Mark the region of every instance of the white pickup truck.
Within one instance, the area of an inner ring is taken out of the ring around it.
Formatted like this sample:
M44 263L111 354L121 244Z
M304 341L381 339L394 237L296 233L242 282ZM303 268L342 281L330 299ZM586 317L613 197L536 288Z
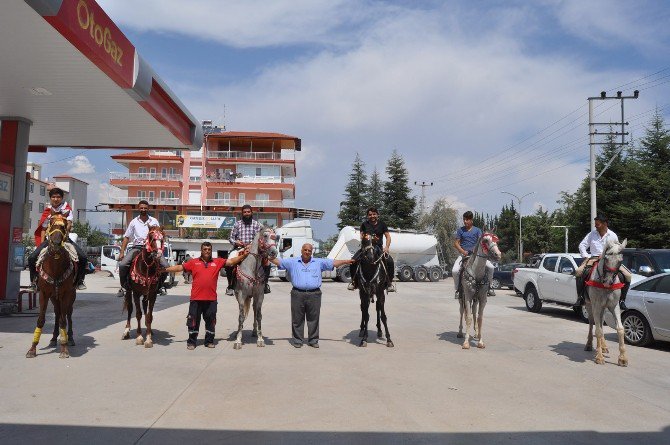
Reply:
M588 321L588 315L583 305L577 305L577 293L574 272L583 260L579 254L567 254L551 253L543 256L536 267L517 268L513 272L513 280L515 291L524 298L528 310L532 312L540 312L543 302L572 307L581 318Z

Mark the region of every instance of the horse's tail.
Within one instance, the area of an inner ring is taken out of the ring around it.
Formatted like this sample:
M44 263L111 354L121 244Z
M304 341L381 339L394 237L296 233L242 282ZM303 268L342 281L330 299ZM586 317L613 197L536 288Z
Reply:
M250 309L251 301L252 298L251 297L247 297L245 300L244 305L244 315L245 319L246 319Z
M123 313L128 311L131 303L131 290L128 290L125 292L123 305L122 312Z

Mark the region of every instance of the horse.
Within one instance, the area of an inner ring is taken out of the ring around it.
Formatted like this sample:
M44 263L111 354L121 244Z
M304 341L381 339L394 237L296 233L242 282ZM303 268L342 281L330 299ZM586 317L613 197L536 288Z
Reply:
M373 245L371 235L365 235L361 242L361 254L356 272L359 285L360 306L362 314L359 336L361 339L359 346L366 347L368 342L369 307L371 303L375 302L373 297L377 296L376 306L377 318L377 338L381 339L385 338L380 327L383 322L387 342L386 347L394 347L387 325L387 316L385 310L385 294L387 279L392 275L394 271L387 271L384 259L384 253L378 253L378 249Z
M130 288L125 295L123 309L128 311L126 327L122 336L123 341L130 338L130 322L133 310L133 301L135 306L137 325L137 335L135 344L149 348L153 347L152 331L153 311L158 289L158 282L161 273L159 259L163 254L163 242L164 234L160 226L152 226L149 230L144 246L132 261L130 272ZM143 312L145 316L146 334L146 339L142 337L141 321ZM139 297L142 297L141 305Z
M249 255L233 270L237 275L234 291L239 306L238 329L233 347L237 350L242 348L242 336L243 324L248 314L250 306L253 299L254 322L252 336L257 337L257 347L265 347L261 326L262 314L262 305L264 297L265 273L263 267L264 262L277 256L276 237L274 230L268 227L261 227L254 237L249 250Z
M490 259L498 262L502 256L497 245L498 238L493 232L485 232L479 239L472 254L464 262L461 284L462 289L460 301L460 321L458 337L464 339L462 349L470 349L469 334L471 323L474 324L475 337L478 339L477 348L485 348L482 333L483 312L487 302L487 295L489 284L487 279L486 262ZM466 326L465 332L463 332L463 318L465 318ZM476 324L474 318L477 313Z
M49 224L47 228L48 246L40 255L42 261L38 260L39 265L38 270L39 275L37 283L40 296L40 308L31 348L26 354L26 358L35 358L37 347L45 321L45 315L49 300L54 304L55 324L60 334L60 358L69 358L68 343L74 346L74 341L68 342L68 336L72 337L72 324L71 319L76 293L75 281L77 276L77 266L76 251L65 246L67 235L67 213L63 215L52 210ZM68 319L70 323L69 330L67 327Z
M619 280L619 268L622 262L622 250L626 247L627 239L620 243L609 238L600 257L594 265L585 283L587 287L587 298L585 303L589 316L589 328L585 351L593 351L593 327L595 323L595 334L597 342L595 364L604 364L604 354L609 352L605 342L603 331L603 322L605 309L609 309L616 321L616 329L618 337L619 349L618 365L624 367L628 366L624 338L624 330L621 319L621 310L619 306L621 291L625 284Z

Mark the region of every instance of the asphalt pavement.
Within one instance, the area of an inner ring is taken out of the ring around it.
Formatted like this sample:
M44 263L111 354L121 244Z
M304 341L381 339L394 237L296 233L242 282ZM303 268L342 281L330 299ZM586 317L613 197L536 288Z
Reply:
M203 322L199 346L193 351L186 350L186 320L190 285L180 284L158 300L154 317L154 348L136 347L134 339L121 341L125 320L114 279L98 273L87 278L88 290L79 293L74 314L75 346L70 348L70 359L59 359L57 349L47 346L54 319L50 310L36 359L25 358L36 322L36 310L0 318L0 443L143 443L237 443L403 444L446 443L473 444L583 444L670 444L670 344L657 344L648 348L628 347L629 367L617 367L616 333L606 327L606 337L611 351L604 366L594 364L594 353L583 351L588 327L569 309L547 306L538 314L527 312L523 300L507 289L488 299L483 330L486 349L463 350L457 337L458 309L451 279L436 283L397 283L398 293L388 295L387 314L394 349L377 339L373 312L370 327L370 342L365 349L358 346L360 315L358 292L346 291L346 284L324 281L319 349L290 346L289 283L275 281L263 304L263 332L267 346L259 348L251 336L252 320L246 320L242 350L233 350L232 343L237 325L237 303L224 294L224 279L220 280L216 349L202 348Z

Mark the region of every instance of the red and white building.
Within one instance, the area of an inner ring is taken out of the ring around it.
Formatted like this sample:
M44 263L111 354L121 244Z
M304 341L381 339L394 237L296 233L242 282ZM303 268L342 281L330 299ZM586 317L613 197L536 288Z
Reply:
M147 150L115 155L111 157L128 171L110 173L110 183L120 190L105 202L111 208L125 211L125 222L137 215L137 203L144 198L149 202L152 213L167 230L176 230L176 215L239 216L243 204L250 204L254 209L255 217L262 223L279 226L298 216L309 216L295 206L295 185L296 173L295 152L301 150L301 140L297 137L276 133L220 131L217 127L205 127L205 140L201 151Z

